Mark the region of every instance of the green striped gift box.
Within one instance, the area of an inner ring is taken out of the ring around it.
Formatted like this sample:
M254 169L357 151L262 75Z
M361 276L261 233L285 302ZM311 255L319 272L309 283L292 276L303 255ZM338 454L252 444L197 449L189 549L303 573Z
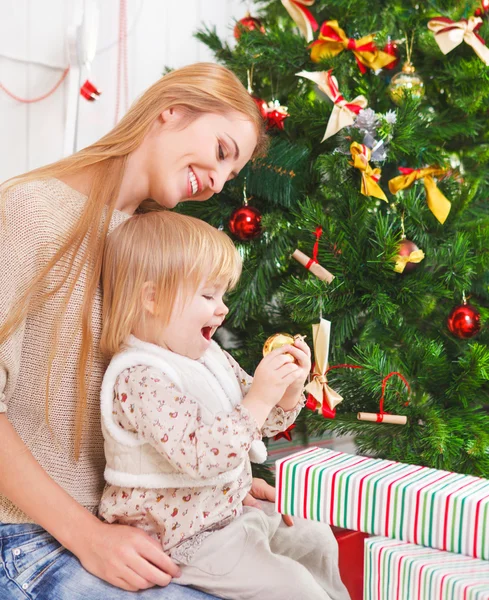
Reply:
M352 455L320 448L309 448L276 462L277 489L276 502L278 512L325 522L340 527L393 538L416 544L489 560L489 480L412 465Z
M362 600L489 600L489 562L487 561L424 547L384 537L374 537L365 539L364 594Z

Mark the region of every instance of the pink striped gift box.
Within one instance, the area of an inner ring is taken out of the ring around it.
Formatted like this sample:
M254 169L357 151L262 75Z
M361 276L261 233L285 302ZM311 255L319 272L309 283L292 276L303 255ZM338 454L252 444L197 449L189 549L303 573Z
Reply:
M489 480L407 464L352 455L320 448L309 448L276 462L277 489L276 504L278 512L326 522L339 527L397 539L428 547L489 560Z
M489 562L487 561L424 547L384 537L373 537L365 539L364 588L363 600L489 600Z

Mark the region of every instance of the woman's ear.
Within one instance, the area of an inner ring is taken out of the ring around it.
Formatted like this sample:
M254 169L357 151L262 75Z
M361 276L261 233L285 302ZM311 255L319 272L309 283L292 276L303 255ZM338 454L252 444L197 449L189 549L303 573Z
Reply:
M156 295L156 291L155 286L153 282L145 282L142 287L141 294L141 300L144 310L151 314L151 315L155 315L156 311L156 305L155 301Z
M159 117L160 123L173 123L178 121L181 117L180 110L176 107L171 107L166 109L160 113Z

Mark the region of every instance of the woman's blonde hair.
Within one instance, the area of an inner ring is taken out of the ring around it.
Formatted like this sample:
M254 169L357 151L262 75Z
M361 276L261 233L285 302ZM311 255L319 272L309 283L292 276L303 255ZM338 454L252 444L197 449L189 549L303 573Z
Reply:
M36 297L39 304L58 292L72 273L73 277L67 291L63 310L58 319L52 348L50 352L46 382L45 419L49 414L49 392L51 368L56 354L59 328L74 288L83 268L88 265L88 278L84 296L81 318L82 341L77 370L78 397L75 430L75 458L79 457L86 408L87 384L86 373L90 373L93 350L92 315L93 303L101 273L103 249L114 207L119 192L128 155L139 147L154 122L163 111L173 106L179 106L189 121L205 113L226 114L236 111L242 114L255 125L257 136L255 155L265 152L267 144L263 120L254 101L236 76L227 68L211 63L196 63L171 72L160 79L137 100L117 125L100 140L68 157L11 179L4 183L0 191L2 195L15 186L39 179L58 178L79 173L90 166L93 176L93 183L81 216L50 261L32 281L0 329L0 343L4 342L22 322ZM42 294L36 295L48 273L66 257L70 266L58 286ZM85 239L86 247L79 260L74 260ZM107 205L107 216L103 219L104 209Z
M107 238L102 270L103 308L103 324L100 347L103 353L109 358L122 349L129 335L145 324L146 313L143 303L143 296L149 292L153 297L158 327L164 328L169 322L177 298L181 293L183 298L193 295L202 283L219 284L229 289L237 283L241 272L241 258L229 237L223 232L198 219L168 211L161 211L135 215L116 228Z

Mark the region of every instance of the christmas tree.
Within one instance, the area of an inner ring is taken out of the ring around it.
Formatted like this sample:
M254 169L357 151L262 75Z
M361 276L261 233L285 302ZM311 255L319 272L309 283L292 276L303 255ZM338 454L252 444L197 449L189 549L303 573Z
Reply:
M234 49L222 41L210 27L195 34L213 50L217 60L233 70L247 86L261 108L270 131L271 145L268 156L256 159L216 197L205 203L186 204L183 210L231 233L244 259L244 273L238 286L229 296L230 313L226 326L234 341L233 354L251 374L262 355L263 342L274 333L306 334L312 350L311 326L322 318L330 321L329 364L334 367L317 383L324 388L325 382L344 399L334 407L334 400L309 398L312 410L303 409L293 437L331 431L355 434L359 453L489 477L489 352L488 343L489 191L489 50L482 40L489 40L488 2L448 0L424 2L417 0L270 0L255 4L255 13L236 24ZM386 412L406 417L406 425L390 424ZM306 256L306 268L291 256L297 248ZM373 413L374 422L358 420L358 412ZM314 275L319 264L327 271L324 279Z

